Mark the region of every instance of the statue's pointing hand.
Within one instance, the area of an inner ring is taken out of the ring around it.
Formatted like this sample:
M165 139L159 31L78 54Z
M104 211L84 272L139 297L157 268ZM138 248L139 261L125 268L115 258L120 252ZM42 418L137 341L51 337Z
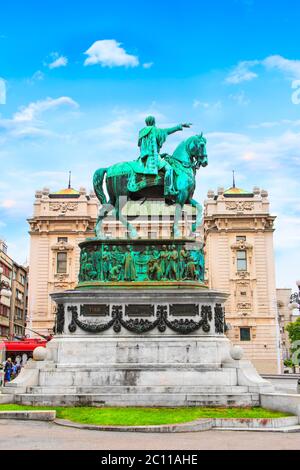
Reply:
M182 127L186 128L190 128L192 125L192 123L185 123L181 124L182 126Z

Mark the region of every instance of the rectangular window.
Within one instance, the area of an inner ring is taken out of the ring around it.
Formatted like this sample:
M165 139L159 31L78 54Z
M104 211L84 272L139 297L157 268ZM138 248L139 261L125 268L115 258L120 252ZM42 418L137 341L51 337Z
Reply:
M7 254L7 245L2 241L1 240L0 247L0 251L1 251L6 254Z
M241 250L237 251L237 271L247 271L247 255L245 250Z
M1 336L4 337L8 337L9 330L8 327L0 326L0 338Z
M0 315L5 317L7 318L9 317L9 313L10 311L8 307L2 304L0 304Z
M23 315L23 310L17 307L16 306L15 313L15 317L20 320L22 319Z
M10 279L11 277L11 271L4 263L0 263L0 265L3 269L3 275L8 278Z
M67 273L67 253L63 252L59 252L57 255L57 273L60 274Z
M14 328L14 334L18 336L23 336L23 328L21 326L17 325L15 325Z
M156 231L149 231L148 229L148 239L157 239L158 234L157 233Z
M248 327L242 327L244 328L240 328L240 341L251 341L251 335L250 328Z

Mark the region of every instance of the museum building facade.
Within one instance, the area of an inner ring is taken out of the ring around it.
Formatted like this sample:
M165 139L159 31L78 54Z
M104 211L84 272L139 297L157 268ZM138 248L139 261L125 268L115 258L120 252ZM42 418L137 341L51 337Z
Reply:
M281 364L276 297L273 243L274 217L270 215L268 196L266 191L255 188L250 192L239 189L234 186L226 191L220 187L217 192L209 191L204 206L204 232L206 271L206 281L209 288L221 290L230 294L225 306L227 323L229 327L227 334L232 342L244 348L246 358L252 361L260 373L276 373ZM31 329L47 335L53 330L55 314L55 305L51 300L50 293L74 288L78 283L79 261L79 243L93 236L98 210L98 201L93 192L87 193L85 189L75 190L70 187L53 193L45 187L41 192L36 190L33 215L28 221L30 226L30 278L28 316L27 323ZM139 217L132 217L131 213L136 213L136 205L132 211L132 203L128 203L126 215L138 231L141 238L169 238L173 219L172 210L162 212L160 204L153 202L151 208L146 205L140 207ZM111 216L104 223L105 234L112 238L121 238L127 236L123 226ZM193 213L187 213L188 208L184 213L180 225L182 236L188 236L189 226L194 217ZM202 234L198 233L198 240L203 239Z

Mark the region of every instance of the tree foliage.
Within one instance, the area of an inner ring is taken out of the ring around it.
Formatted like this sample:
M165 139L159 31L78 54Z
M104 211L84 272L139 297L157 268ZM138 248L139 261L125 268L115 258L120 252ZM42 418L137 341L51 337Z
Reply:
M294 366L296 365L300 365L300 316L295 322L289 323L286 327L286 331L288 331L290 343L291 343L291 360Z
M288 331L290 342L291 344L295 342L296 341L300 341L300 317L294 322L290 323L286 326L286 330Z

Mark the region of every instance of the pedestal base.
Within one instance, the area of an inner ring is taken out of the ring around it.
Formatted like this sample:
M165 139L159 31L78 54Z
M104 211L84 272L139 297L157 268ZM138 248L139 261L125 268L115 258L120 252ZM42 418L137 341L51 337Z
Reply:
M70 291L51 295L58 305L57 336L48 343L46 360L38 362L29 362L17 379L6 388L6 392L15 391L15 402L26 404L53 405L134 406L254 406L259 404L259 392L273 390L272 386L258 375L251 364L233 360L230 353L232 346L224 334L224 314L222 305L227 295L218 292L186 288L182 290L156 289L142 291L125 289L117 292L113 289L100 289L93 291Z

